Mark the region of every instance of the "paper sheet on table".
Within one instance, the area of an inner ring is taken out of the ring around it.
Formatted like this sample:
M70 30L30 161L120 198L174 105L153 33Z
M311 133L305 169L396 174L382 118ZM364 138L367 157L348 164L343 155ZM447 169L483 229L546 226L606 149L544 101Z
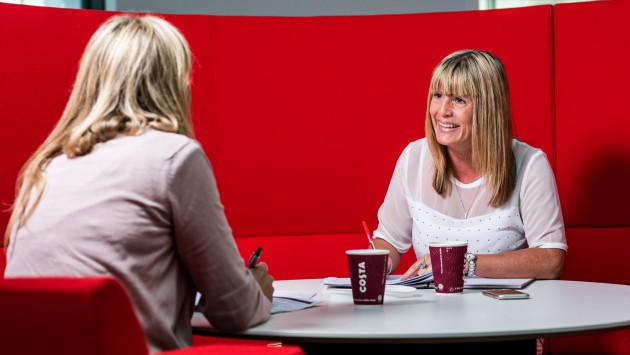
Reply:
M275 291L273 295L272 309L271 314L290 312L313 307L319 304L321 302L311 299L317 294L314 292L280 291Z
M528 285L536 279L530 278L494 278L472 277L465 277L464 280L464 288L469 289L497 289L501 288L514 289L521 289Z
M274 291L273 297L271 314L295 311L312 307L313 307L321 303L311 299L317 294L314 292L282 291ZM197 305L201 298L201 294L197 292L195 301L195 305Z

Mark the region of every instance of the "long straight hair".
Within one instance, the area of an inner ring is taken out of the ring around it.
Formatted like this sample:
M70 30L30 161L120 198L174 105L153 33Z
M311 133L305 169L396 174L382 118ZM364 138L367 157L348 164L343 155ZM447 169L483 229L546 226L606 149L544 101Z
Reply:
M194 136L190 116L190 100L191 51L183 35L172 25L164 19L151 15L126 15L113 16L100 26L90 39L83 54L70 97L60 119L51 133L20 170L16 186L16 196L11 215L5 234L4 245L8 244L11 231L25 225L40 201L46 184L44 171L52 159L62 154L72 158L90 153L95 144L107 141L120 135L136 135L148 128Z
M439 144L436 137L429 109L433 93L437 91L451 93L471 98L474 103L472 138L472 154L473 164L486 179L492 192L490 205L496 207L503 205L510 197L516 185L516 164L512 148L512 121L508 79L503 65L497 57L489 52L473 50L461 50L448 55L437 65L433 72L428 95L425 128L429 146L434 162L434 172L432 184L436 192L442 196L447 196L451 191L450 179L453 173L449 161L446 147Z

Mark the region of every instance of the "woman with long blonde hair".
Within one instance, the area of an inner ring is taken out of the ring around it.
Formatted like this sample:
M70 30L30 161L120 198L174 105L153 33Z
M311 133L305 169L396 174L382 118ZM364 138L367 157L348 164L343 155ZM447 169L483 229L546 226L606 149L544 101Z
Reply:
M87 44L67 106L53 131L22 168L18 180L16 197L5 237L7 248L6 277L41 276L85 276L110 275L120 280L129 292L143 326L151 353L192 345L191 320L197 291L203 296L199 308L215 328L230 330L242 330L265 321L270 317L273 279L263 262L248 271L244 266L223 211L211 166L199 143L195 141L190 121L190 100L191 52L183 35L165 19L151 15L116 15L102 24Z
M402 254L413 248L417 260L403 275L403 279L432 272L428 244L434 241L456 240L468 242L464 273L469 277L557 279L561 276L567 246L563 220L553 172L544 152L512 137L512 121L507 74L501 61L493 53L476 50L461 50L447 55L434 69L429 89L425 125L426 137L410 143L399 156L385 199L378 212L379 225L374 234L376 247L390 250L390 265L392 270L398 266Z

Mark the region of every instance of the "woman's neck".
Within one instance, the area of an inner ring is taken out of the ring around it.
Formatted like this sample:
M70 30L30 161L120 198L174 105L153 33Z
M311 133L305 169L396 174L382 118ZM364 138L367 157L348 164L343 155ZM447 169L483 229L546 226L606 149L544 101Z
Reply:
M471 183L480 179L482 175L480 173L475 167L473 163L472 157L472 153L470 150L466 152L459 152L459 153L449 149L449 158L453 175L459 181L466 184Z

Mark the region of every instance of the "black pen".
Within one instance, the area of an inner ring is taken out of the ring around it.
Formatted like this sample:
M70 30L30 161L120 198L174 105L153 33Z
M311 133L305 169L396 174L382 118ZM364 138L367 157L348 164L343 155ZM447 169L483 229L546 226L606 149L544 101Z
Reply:
M258 262L259 259L262 252L262 248L260 247L258 247L255 252L253 252L249 259L248 264L248 268L254 268Z

